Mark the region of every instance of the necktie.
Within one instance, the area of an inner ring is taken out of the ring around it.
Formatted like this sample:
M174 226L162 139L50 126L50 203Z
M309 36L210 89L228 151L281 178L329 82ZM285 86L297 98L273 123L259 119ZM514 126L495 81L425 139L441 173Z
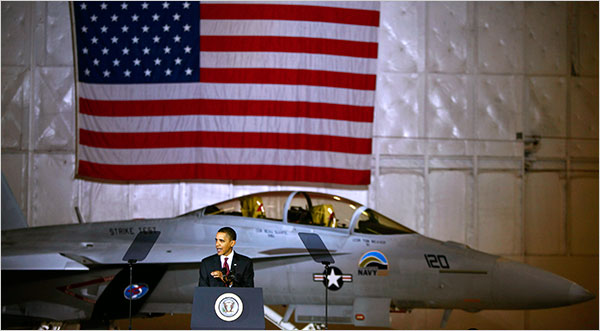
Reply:
M227 261L228 259L228 257L225 257L224 260L224 264L223 266L226 270L226 275L229 275L230 271L230 269Z

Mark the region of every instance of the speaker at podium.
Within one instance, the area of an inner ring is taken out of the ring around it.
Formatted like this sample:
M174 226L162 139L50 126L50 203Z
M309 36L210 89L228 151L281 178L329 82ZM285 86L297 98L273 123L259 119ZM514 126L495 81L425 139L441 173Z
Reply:
M262 288L222 287L196 287L194 293L191 321L191 329L196 330L265 330Z

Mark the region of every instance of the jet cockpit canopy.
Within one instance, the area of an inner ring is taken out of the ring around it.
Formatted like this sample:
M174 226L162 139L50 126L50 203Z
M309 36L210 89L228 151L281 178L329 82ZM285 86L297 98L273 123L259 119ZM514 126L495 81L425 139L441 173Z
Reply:
M370 234L405 234L414 233L414 231L373 210L366 207L354 201L335 195L313 192L268 191L270 192L256 193L224 201L187 214L186 215L194 214L201 217L211 215L237 216L247 218L277 221L302 225L316 226L341 229L348 229L352 232Z

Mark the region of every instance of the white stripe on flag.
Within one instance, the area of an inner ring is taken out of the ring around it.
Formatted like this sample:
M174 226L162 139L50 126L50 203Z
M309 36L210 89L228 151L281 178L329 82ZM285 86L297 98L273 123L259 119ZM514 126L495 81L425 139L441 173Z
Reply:
M295 37L318 38L334 39L365 42L377 42L377 27L354 25L345 25L333 23L321 22L292 21L276 20L207 20L200 20L200 34L203 36L272 36Z
M264 68L265 63L269 63L269 68L282 69L296 69L328 71L354 73L359 74L375 74L377 67L377 59L372 59L319 54L282 53L270 52L200 52L200 64L202 68Z
M78 82L78 97L95 100L131 101L140 100L171 100L194 99L237 100L263 100L316 102L362 106L373 106L374 91L358 90L328 87L305 86L301 89L296 85L258 84L231 84L209 83L176 83L154 84L92 84Z
M370 170L371 155L331 152L300 150L267 149L253 148L207 148L203 147L177 148L129 149L114 149L98 148L80 145L80 159L91 162L116 165L170 164L190 164L195 163L210 164L263 165L303 166L350 169L355 170Z
M371 10L379 10L380 5L379 1L280 1L265 2L259 1L244 1L240 2L239 1L235 2L218 2L225 4L225 3L234 4L274 4L295 5L316 6L320 6L342 8L356 9Z
M80 128L98 132L127 132L131 133L152 132L185 132L196 131L219 132L253 132L272 133L305 134L335 136L359 138L371 138L372 122L354 122L324 119L264 116L230 116L208 115L155 116L123 117L91 116L93 115L80 114Z

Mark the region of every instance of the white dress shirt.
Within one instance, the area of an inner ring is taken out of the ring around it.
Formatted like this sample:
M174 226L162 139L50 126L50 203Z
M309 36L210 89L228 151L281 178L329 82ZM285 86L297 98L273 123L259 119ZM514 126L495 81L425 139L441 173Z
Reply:
M220 258L221 264L221 268L224 268L225 257L229 258L228 259L227 262L231 271L232 267L232 262L234 254L234 253L233 249L230 254L226 256L225 255L221 255Z

